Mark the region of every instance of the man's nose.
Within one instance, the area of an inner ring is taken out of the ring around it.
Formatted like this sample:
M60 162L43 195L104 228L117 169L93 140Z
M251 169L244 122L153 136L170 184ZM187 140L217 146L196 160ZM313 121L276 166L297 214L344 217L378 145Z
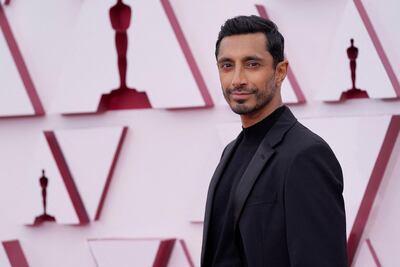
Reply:
M236 88L241 87L247 85L247 80L246 75L244 71L241 67L237 67L239 68L236 68L233 75L231 84L233 88Z

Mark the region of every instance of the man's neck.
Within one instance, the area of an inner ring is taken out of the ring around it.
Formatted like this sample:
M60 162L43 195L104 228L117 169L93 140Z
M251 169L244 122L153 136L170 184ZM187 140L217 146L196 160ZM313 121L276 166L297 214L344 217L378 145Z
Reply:
M268 105L268 106L263 109L259 111L254 113L241 115L241 119L242 125L243 128L247 128L252 126L261 121L272 113L278 108L284 104L280 100L276 103L272 103L272 100Z

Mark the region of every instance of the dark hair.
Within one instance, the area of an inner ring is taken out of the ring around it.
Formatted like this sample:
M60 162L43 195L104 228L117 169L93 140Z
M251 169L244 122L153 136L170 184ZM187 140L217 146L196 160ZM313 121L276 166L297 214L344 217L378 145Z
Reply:
M249 16L238 16L227 20L221 27L216 44L215 53L216 59L218 55L220 43L224 37L235 35L254 33L263 33L266 37L267 41L267 45L266 50L272 55L273 59L274 67L280 62L284 60L284 38L278 30L278 28L275 23L268 19L265 19L254 15Z

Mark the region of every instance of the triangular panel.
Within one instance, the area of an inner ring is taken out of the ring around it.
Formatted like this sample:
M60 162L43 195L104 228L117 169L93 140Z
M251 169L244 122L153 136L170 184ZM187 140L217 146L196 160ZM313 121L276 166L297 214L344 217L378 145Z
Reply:
M378 184L375 200L368 216L361 243L367 237L370 239L371 245L377 256L382 266L395 266L399 263L398 252L398 246L400 238L400 230L398 223L400 216L400 212L398 208L400 204L400 195L398 194L400 171L400 120L397 121L397 136L392 136L397 139L392 151L387 151L389 159L383 175L380 185ZM360 254L363 252L361 247L361 251L357 252L358 256L354 259L356 264L362 260Z
M99 219L102 206L104 202L106 195L118 157L127 129L122 127L108 128L92 128L68 130L59 130L55 132L56 136L64 155L66 161L88 214L90 220L94 220Z
M116 238L114 239L92 239L88 240L92 254L98 267L112 267L116 266L123 267L139 266L148 267L166 267L170 257L175 241L174 239L134 239L132 238L128 239Z
M78 224L79 220L73 206L69 195L66 189L62 176L56 163L48 142L45 136L41 133L37 140L36 149L32 156L32 161L27 176L20 193L25 196L24 209L21 210L21 220L26 224L33 224L36 217L43 214L42 196L42 192L39 180L44 169L45 171L45 175L48 179L47 194L47 213L55 217L57 223L64 224Z
M350 40L354 38L354 46L358 48L358 55L356 58L355 77L355 87L360 90L366 91L370 98L396 98L397 96L380 57L357 9L354 1L348 1L342 15L340 13L336 34L333 40L328 56L317 96L317 99L328 101L339 101L343 93L352 89L352 80L351 75L350 62L346 51L351 45Z
M167 1L144 1L127 0L123 2L131 8L131 14L130 24L127 32L127 74L126 79L128 88L145 93L153 108L162 108L204 107L212 104L212 100L208 96L204 86L199 86L199 81L203 79L200 72L193 73L191 67L197 63L187 57L187 52L183 51L175 32L179 25L175 17L170 17L174 14ZM117 1L109 0L100 2L92 0L93 1L84 1L75 28L75 36L69 58L65 63L58 90L57 109L64 113L81 113L102 111L99 105L102 95L108 94L120 86L115 32L111 26L109 10Z
M177 240L177 241L172 252L171 257L168 264L169 267L195 267L195 266L191 257L188 249L184 240Z
M373 249L371 241L368 239L364 241L360 247L357 257L353 265L351 266L356 267L380 267L383 265L380 265L380 261L374 249Z
M2 6L0 4L0 56L1 60L0 69L0 117L23 116L42 115L44 111L26 67L11 29Z

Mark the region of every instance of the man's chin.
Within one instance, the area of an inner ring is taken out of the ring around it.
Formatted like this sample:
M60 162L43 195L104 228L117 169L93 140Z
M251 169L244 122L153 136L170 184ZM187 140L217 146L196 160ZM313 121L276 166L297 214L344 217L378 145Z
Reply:
M254 109L248 106L241 104L230 105L232 111L237 114L239 115L243 115L251 113Z

